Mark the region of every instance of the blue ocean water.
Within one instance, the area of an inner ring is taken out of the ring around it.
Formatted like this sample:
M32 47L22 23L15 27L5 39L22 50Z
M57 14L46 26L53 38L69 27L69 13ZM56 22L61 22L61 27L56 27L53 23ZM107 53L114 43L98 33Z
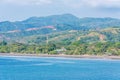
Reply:
M109 60L103 59L105 60L86 59L82 59L64 58L54 58L32 57L0 57L0 80L120 80L120 61L118 60Z

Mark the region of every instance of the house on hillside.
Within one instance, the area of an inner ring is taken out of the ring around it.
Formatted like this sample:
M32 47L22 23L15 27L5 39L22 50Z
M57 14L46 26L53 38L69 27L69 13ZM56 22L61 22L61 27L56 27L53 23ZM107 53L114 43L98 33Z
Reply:
M63 47L60 49L56 49L55 51L59 54L65 54L65 53L67 50Z

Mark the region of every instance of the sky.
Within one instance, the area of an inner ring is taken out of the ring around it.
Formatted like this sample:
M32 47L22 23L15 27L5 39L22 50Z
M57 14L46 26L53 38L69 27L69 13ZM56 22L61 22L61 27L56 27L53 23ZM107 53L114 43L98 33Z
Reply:
M86 17L107 17L120 18L120 0L0 0L0 22L3 21L19 21L27 19L27 18L36 16L37 17L53 15L56 15L69 13L81 18Z

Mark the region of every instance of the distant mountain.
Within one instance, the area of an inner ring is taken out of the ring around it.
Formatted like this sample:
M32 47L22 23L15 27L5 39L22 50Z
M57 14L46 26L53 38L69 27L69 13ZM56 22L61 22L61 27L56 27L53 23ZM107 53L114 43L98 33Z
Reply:
M58 24L62 24L66 23L75 22L79 20L80 19L75 16L71 14L64 14L62 15L56 15L44 17L32 17L22 22L29 24L39 24L44 26L49 25Z
M70 14L65 14L63 15L56 15L44 17L32 17L26 20L17 22L11 22L7 21L3 22L0 23L0 32L5 32L9 31L16 30L26 31L26 29L33 28L40 28L46 26L55 26L59 31L60 25L62 30L63 28L68 27L69 29L69 25L71 27L72 26L74 30L74 27L72 25L74 24L78 24L79 18L76 17Z
M113 26L116 27L120 26L120 19L110 18L81 18L80 21L80 25L82 26L89 27L91 29L99 29L97 28L101 29L99 28L113 27Z
M8 32L12 32L16 31L23 32L29 29L34 28L32 29L36 28L40 28L37 30L41 31L43 31L39 29L43 28L42 29L45 27L46 29L46 26L55 26L53 27L57 29L57 31L72 30L83 30L94 29L98 29L107 27L116 26L120 26L120 21L119 19L109 18L79 18L71 14L64 14L62 15L55 15L44 17L32 17L23 21L9 22L11 21L0 22L0 32L4 32L4 33Z

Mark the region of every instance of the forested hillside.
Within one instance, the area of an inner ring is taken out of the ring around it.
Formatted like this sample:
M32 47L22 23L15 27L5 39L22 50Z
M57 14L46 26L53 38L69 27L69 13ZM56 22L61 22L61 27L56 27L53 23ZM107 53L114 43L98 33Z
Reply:
M39 53L53 54L57 54L59 53L79 55L87 54L98 55L120 55L120 21L119 19L109 18L79 18L71 14L65 14L61 15L56 15L44 17L32 17L23 21L9 22L10 21L0 22L0 52L5 53L34 53L41 54Z

